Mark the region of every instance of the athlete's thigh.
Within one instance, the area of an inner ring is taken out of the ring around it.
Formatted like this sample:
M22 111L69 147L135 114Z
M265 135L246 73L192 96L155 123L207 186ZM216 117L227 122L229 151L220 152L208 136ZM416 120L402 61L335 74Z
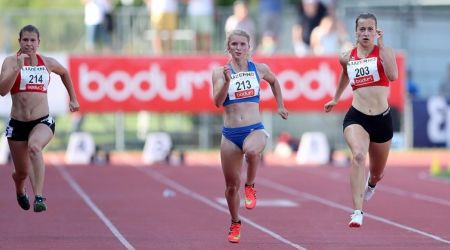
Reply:
M363 153L367 153L369 148L370 140L369 134L367 132L361 125L357 124L351 124L344 129L344 137L352 153L358 152Z
M34 127L30 133L29 138L29 145L33 145L34 144L39 146L42 148L46 146L50 141L53 137L53 133L51 129L48 125L40 123Z
M234 181L239 182L240 174L242 166L243 156L242 151L233 143L227 139L222 136L221 147L221 157L222 169L227 183Z
M262 129L258 129L258 130L253 131L248 135L244 141L243 147L243 151L246 152L251 151L258 152L262 152L266 146L268 135L266 131Z
M28 150L28 142L26 141L20 141L8 140L8 142L10 149L10 153L14 164L16 169L25 170L27 169L29 163Z

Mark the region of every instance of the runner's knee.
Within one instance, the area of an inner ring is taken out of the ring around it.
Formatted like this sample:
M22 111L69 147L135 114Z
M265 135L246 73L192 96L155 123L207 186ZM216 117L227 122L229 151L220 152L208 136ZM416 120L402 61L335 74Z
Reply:
M29 153L31 158L37 157L42 152L42 148L38 145L34 143L29 143L28 148Z
M227 185L226 188L225 195L228 196L233 196L237 194L238 194L239 190L239 185Z
M13 179L16 181L21 181L27 178L28 174L28 171L26 170L20 171L22 170L16 170L14 174L13 175Z
M352 161L356 164L360 166L364 166L364 165L366 161L366 154L361 152L359 152L355 153L352 157Z
M260 158L261 153L255 150L250 150L245 153L245 157L247 161L251 161L258 160L259 156Z

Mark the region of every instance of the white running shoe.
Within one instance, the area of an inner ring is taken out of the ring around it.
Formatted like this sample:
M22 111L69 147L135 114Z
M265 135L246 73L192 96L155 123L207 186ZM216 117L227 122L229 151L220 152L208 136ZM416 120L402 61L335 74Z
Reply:
M358 228L362 226L363 218L363 212L360 210L354 210L353 214L351 216L351 221L349 223L349 227L356 228Z
M369 186L368 185L367 183L365 188L364 195L364 200L367 201L371 199L375 192L375 189L376 187L373 188Z
M371 199L375 192L375 188L377 187L373 187L373 188L368 185L370 177L370 173L369 171L368 177L366 181L365 186L364 196L363 196L365 201L367 201Z

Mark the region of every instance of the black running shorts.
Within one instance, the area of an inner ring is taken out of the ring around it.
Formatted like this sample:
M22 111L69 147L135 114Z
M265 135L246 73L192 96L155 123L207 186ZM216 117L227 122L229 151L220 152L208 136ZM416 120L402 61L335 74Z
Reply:
M19 121L12 118L11 117L6 128L6 136L9 140L18 141L28 141L29 135L33 128L38 124L44 124L48 126L52 130L53 134L55 130L55 120L50 116L48 115L32 121L23 122L25 121Z
M392 139L393 135L393 123L390 108L378 115L367 115L359 111L355 108L352 105L346 114L343 123L343 129L352 124L358 124L362 126L368 133L370 137L371 142L379 143L383 143L388 141Z

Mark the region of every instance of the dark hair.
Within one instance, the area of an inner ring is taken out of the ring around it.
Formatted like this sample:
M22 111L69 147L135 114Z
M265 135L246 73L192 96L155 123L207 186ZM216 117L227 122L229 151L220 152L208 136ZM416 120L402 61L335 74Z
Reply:
M373 19L375 22L375 26L377 26L377 19L375 15L371 13L362 13L356 18L355 25L355 30L357 30L358 23L359 19Z
M35 26L31 25L27 25L25 26L20 30L19 35L19 39L23 38L22 37L23 32L25 32L36 33L39 40L39 31Z

